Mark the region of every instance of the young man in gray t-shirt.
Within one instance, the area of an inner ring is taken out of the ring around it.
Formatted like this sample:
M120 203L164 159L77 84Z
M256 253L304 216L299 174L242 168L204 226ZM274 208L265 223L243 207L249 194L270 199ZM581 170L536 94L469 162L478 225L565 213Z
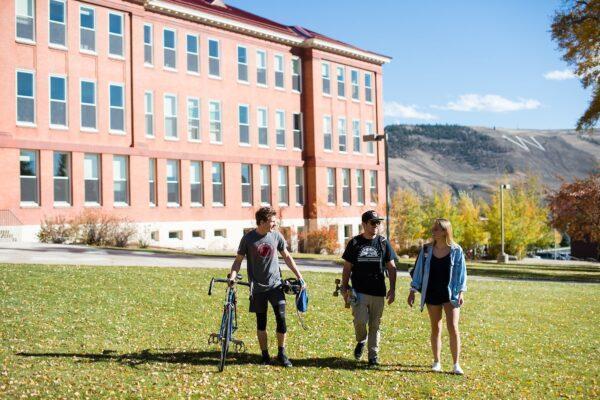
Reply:
M255 213L257 228L249 232L241 239L236 258L231 268L230 277L230 285L235 284L235 278L240 269L243 258L247 257L248 278L251 283L250 311L256 313L257 321L257 336L262 355L262 364L270 364L271 360L268 351L268 342L266 328L268 303L271 303L275 315L277 326L278 354L277 358L280 364L286 367L292 366L285 352L286 323L285 316L285 295L281 287L282 281L277 254L278 250L288 267L301 282L303 287L305 286L302 276L298 270L293 259L287 250L284 238L276 229L277 223L275 210L270 207L262 207Z

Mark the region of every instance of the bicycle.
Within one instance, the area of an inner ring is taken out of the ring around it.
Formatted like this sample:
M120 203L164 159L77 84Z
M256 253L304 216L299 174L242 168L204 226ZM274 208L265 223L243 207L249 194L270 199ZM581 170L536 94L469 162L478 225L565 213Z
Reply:
M227 354L229 350L230 343L234 344L236 352L244 352L246 348L244 342L233 338L238 326L237 321L237 298L235 286L229 286L229 279L224 279L212 278L209 287L208 295L212 295L212 291L214 283L224 283L228 284L221 323L219 333L211 333L208 340L209 344L221 344L221 350L219 366L219 372L223 371ZM241 282L242 276L238 274L236 278L236 284L250 287L249 282Z

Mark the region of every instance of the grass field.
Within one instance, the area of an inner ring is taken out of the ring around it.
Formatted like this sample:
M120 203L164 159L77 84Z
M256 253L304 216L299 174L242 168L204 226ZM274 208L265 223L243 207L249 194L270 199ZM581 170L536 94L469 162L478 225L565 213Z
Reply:
M427 315L405 305L407 278L400 279L397 303L385 309L380 358L382 367L374 371L354 362L350 357L354 344L351 317L339 298L332 297L334 274L306 273L310 294L310 309L306 319L310 330L304 332L293 313L288 318L289 334L288 352L295 365L293 369L258 366L254 317L247 313L247 288L240 288L241 301L239 338L245 340L249 348L247 354L236 356L221 374L217 372L218 348L207 344L208 334L218 328L224 292L222 286L210 298L206 293L210 277L224 272L217 270L122 267L71 267L16 265L0 265L0 398L36 397L41 398L238 398L343 399L392 398L516 398L598 398L600 367L600 285L517 281L471 280L462 314L463 360L464 376L431 373ZM445 334L442 365L447 371L452 365ZM274 320L270 314L269 329L273 333ZM276 352L275 342L271 342L271 354Z

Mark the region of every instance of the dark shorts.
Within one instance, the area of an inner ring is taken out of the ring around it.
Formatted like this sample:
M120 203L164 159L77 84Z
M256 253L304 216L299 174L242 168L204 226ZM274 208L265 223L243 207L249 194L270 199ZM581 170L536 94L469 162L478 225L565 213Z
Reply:
M426 304L439 306L450 301L449 296L447 289L443 289L439 290L429 291L428 289L425 299Z
M250 300L250 312L257 313L266 313L267 311L268 303L272 303L271 304L274 310L278 310L279 306L286 303L285 296L284 292L280 288L276 288L265 292L257 293L251 295Z

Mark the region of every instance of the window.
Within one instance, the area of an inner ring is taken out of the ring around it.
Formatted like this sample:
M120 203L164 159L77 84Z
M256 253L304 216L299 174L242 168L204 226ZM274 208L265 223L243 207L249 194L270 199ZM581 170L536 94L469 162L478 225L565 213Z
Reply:
M291 60L292 66L292 90L297 92L301 92L302 88L301 67L301 61L299 58L295 57Z
M154 129L154 107L153 92L147 90L144 95L145 125L145 132L146 136L152 138L155 136Z
M351 95L353 100L359 100L359 72L356 70L351 70Z
M365 101L368 103L372 103L372 77L371 73L365 73L364 77L365 81Z
M160 235L159 236L159 231L152 231L150 234L150 236L151 240L156 242L159 241Z
M339 118L338 120L338 124L339 146L339 151L342 152L346 152L347 150L347 144L346 123L346 119L344 118Z
M60 152L54 152L53 162L54 200L55 205L71 205L71 196L70 177L71 173L70 158L70 153Z
M257 108L258 116L258 142L259 146L268 146L268 129L267 112L267 108Z
M109 12L109 56L114 56L120 58L124 57L124 41L123 37L124 27L124 18L122 14L120 14Z
M81 123L81 129L86 130L97 130L96 115L96 83L93 81L87 81L83 80L80 82L81 98L81 109L80 113Z
M283 89L284 87L284 59L283 55L275 55L274 58L275 85L276 88Z
M178 139L177 120L177 95L165 94L164 97L164 116L165 134L165 138L170 139Z
M210 141L213 143L222 143L221 115L221 103L218 101L210 101L209 104L209 111L210 133Z
M327 168L326 172L327 174L327 203L330 204L335 204L336 200L336 182L335 169L333 168Z
M241 178L242 200L242 205L252 205L253 200L252 169L252 164L241 164Z
M344 67L340 66L338 66L336 70L337 70L337 91L338 97L345 97L345 71Z
M284 166L278 166L278 177L279 205L288 205L289 203L288 177L288 167Z
M247 48L242 46L238 46L237 50L238 64L238 81L244 82L248 82L248 61Z
M189 34L186 37L187 45L186 49L187 59L187 71L191 73L195 73L195 74L199 73L199 57L198 40L198 36Z
M177 43L176 36L176 31L171 29L163 28L163 42L164 68L168 70L175 70L177 67L176 61L177 57L176 47Z
M360 206L364 204L364 170L360 170L356 170L356 182L357 198L357 202Z
M113 156L113 190L114 206L125 206L129 204L128 177L128 156Z
M239 137L240 144L244 144L248 145L250 144L249 131L249 105L239 105L238 110Z
M256 54L257 60L256 58L257 68L257 84L260 86L267 86L267 61L266 52L259 50Z
M323 119L323 123L324 145L324 149L328 151L332 151L332 134L331 117L329 116L324 116Z
M370 202L373 203L377 203L378 198L377 187L377 171L370 171Z
M125 132L125 120L124 97L124 86L121 84L110 84L109 88L110 96L110 108L109 106L110 126L109 131L120 132Z
M278 148L285 148L286 144L285 131L285 111L277 110L275 114L276 126L276 144Z
M168 237L169 239L182 240L183 236L183 235L182 231L169 231L168 233Z
M361 149L361 144L360 125L360 121L358 120L354 120L352 121L353 141L353 151L357 153L360 153Z
M149 185L149 205L154 208L157 204L157 195L156 178L156 174L157 162L156 158L149 158L149 164L148 162L149 171L149 177L148 181Z
M224 197L223 172L223 163L218 163L212 162L212 174L213 196L213 206L222 206L225 204Z
M56 127L65 128L67 125L67 91L66 78L63 76L50 76L50 127Z
M39 194L38 171L38 152L31 150L20 150L20 201L22 204L39 205Z
M270 174L270 166L266 165L260 165L260 177L261 199L261 203L264 205L269 205L271 202L271 188L270 181L271 183Z
M302 113L293 113L293 144L294 148L299 150L303 149L303 141L302 118Z
M152 66L153 64L153 24L144 24L144 61L145 65Z
M209 47L209 76L216 77L220 77L220 44L218 40L209 39L208 43Z
M330 69L330 65L327 63L322 63L321 68L322 66L322 90L323 94L328 95L330 95L331 88Z
M343 226L344 232L344 243L347 243L352 237L352 225L345 225Z
M96 53L96 38L95 15L95 9L90 7L82 6L80 8L80 51L92 53Z
M342 174L342 199L343 205L350 205L351 199L350 176L350 169L345 169L345 168L341 170Z
M295 167L295 175L296 201L296 205L303 206L305 202L304 197L304 171L303 167Z
M200 122L199 99L197 98L187 98L188 120L188 139L191 141L200 141Z
M202 162L198 161L191 161L190 166L190 180L191 202L192 206L201 206L203 203L202 176L203 176L202 169Z
M22 124L31 125L35 124L35 77L33 72L25 71L17 71L16 75L17 107L17 123Z
M85 192L84 197L86 205L98 205L101 203L100 199L101 167L99 154L84 154L84 186Z
M205 237L205 231L203 230L196 230L192 231L192 238L199 238L204 239Z
M372 135L374 134L373 129L373 123L371 122L366 122L365 125L365 131L366 129L365 135ZM373 155L375 146L373 141L369 141L368 143L367 141L367 152L369 155Z
M33 42L35 41L35 0L16 0L15 6L16 16L16 38L24 41Z
M65 0L50 0L49 5L49 44L61 47L66 47L66 7Z
M168 206L180 206L180 188L179 184L180 170L180 164L178 160L167 160L166 168L167 167L166 173L167 185L167 198Z
M214 230L214 237L219 237L226 238L226 229L218 229Z

